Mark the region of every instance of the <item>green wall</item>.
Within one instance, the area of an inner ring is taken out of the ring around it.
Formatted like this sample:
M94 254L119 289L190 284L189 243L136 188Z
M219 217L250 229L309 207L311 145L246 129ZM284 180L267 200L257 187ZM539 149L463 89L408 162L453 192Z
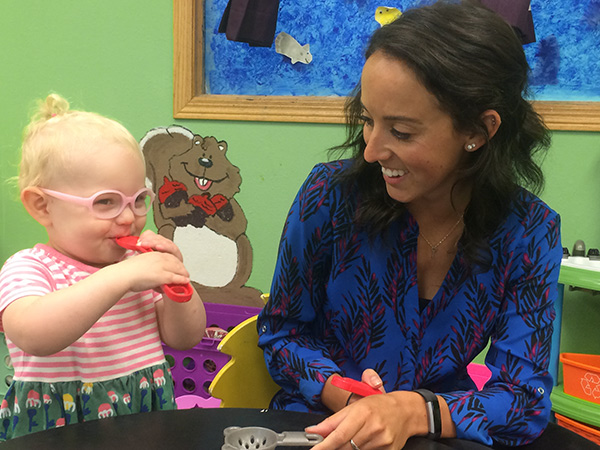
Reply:
M343 126L332 125L176 120L172 116L172 2L168 0L127 1L109 0L98 2L87 0L3 0L0 18L0 41L2 58L0 64L0 180L0 240L0 264L14 252L46 239L43 229L29 218L19 202L16 189L4 181L16 175L21 134L36 100L54 91L66 97L74 108L90 110L118 119L139 139L151 128L178 123L201 135L212 135L229 143L228 158L240 168L243 181L240 193L236 196L248 219L247 233L254 250L253 272L248 284L268 292L275 260L278 241L286 212L300 184L315 163L326 159L326 148L343 140ZM563 216L563 246L571 247L576 239L584 239L589 246L600 247L600 157L600 133L555 132L551 152L543 163L548 185L542 197ZM562 350L600 353L600 341L597 330L600 317L600 299L589 294L566 292Z

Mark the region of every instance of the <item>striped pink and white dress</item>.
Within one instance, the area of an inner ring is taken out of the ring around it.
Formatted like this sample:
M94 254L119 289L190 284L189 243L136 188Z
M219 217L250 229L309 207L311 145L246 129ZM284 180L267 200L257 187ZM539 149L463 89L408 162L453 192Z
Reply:
M15 371L13 382L0 406L0 441L56 426L124 414L175 408L172 379L162 348L155 311L155 302L163 298L158 292L148 291L127 294L108 311L76 342L56 354L40 357L25 353L7 338L7 345ZM8 259L0 273L0 315L11 302L26 296L38 296L69 287L100 269L86 265L70 258L43 244L38 244L33 248L20 251Z

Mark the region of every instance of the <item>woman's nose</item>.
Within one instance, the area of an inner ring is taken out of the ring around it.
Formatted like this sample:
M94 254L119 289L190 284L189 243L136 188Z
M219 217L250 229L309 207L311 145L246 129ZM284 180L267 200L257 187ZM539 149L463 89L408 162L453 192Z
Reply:
M387 159L389 153L386 149L385 144L380 132L372 128L368 133L364 133L364 138L366 146L364 150L363 155L365 161L371 163Z

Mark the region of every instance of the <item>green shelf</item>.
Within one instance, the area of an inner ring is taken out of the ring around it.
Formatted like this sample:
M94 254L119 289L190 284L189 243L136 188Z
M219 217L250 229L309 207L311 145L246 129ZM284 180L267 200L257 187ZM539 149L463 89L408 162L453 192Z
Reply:
M552 410L557 413L583 423L595 426L600 427L600 404L593 403L564 393L564 386L561 383L553 388L551 395L552 406Z
M600 271L590 270L562 265L559 276L559 283L597 291L600 291Z

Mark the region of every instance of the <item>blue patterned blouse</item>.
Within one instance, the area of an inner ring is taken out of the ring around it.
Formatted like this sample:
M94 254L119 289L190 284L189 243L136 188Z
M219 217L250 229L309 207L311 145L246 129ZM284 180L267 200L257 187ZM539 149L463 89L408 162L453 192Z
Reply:
M331 177L348 166L349 160L316 165L301 188L291 208L284 227L269 301L258 318L259 341L272 377L283 388L273 399L273 408L303 411L329 412L320 402L320 394L327 377L336 372L359 380L364 369L373 368L380 374L387 391L425 388L443 396L449 406L459 437L490 444L520 445L531 441L543 432L549 418L553 380L548 371L558 277L562 253L559 216L538 198L522 189L511 213L490 240L493 262L488 272L468 271L460 249L439 291L422 310L419 306L416 259L418 226L410 214L392 226L388 239L370 240L364 232L357 232L352 222L354 211L351 201L360 193L344 191ZM489 343L490 347L485 360L493 375L482 391L477 391L466 370L467 366Z

